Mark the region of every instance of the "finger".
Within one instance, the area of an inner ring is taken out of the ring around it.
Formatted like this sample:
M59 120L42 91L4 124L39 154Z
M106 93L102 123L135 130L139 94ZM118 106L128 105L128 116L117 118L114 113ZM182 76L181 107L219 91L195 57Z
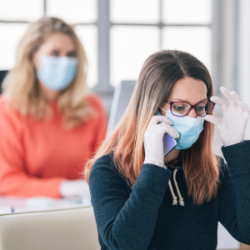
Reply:
M171 137L175 138L179 138L179 134L176 129L173 128L173 127L163 123L161 125L160 123L159 130L161 134L163 134L168 133Z
M221 107L223 112L226 112L228 110L228 106L227 102L220 98L216 96L212 96L210 99L211 101L217 104Z
M244 102L240 101L239 103L238 101L238 106L240 106L241 107L243 112L249 115L250 113L250 111L248 105L247 106Z
M234 100L232 100L228 102L231 104L229 105L235 108L238 108L238 102Z
M241 99L238 94L234 91L230 91L230 94L233 99L238 102L242 100Z
M221 123L221 119L211 115L207 115L204 117L204 121L205 120L215 125L219 125Z
M244 112L245 112L246 109L246 113L249 114L248 112L249 112L248 106L242 102L241 98L239 96L235 91L231 91L230 94L234 99L235 102L237 102L238 109L239 109Z
M153 116L149 124L150 125L157 125L159 123L165 123L171 125L173 125L172 121L167 117L165 116L155 115L157 116Z
M224 96L228 101L229 103L232 107L236 107L238 106L234 99L231 95L229 91L224 87L220 87L220 90Z
M241 106L240 102L237 102L237 109L243 112L244 112L243 109L242 104Z

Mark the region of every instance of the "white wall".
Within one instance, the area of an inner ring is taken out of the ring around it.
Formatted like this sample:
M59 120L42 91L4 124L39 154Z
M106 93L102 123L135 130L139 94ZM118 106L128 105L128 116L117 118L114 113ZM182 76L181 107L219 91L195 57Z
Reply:
M243 101L247 103L250 108L250 1L248 0L240 0L239 13L239 30L238 49L239 53L238 62L238 76L239 92L241 97ZM249 121L246 133L246 139L250 139L250 123Z

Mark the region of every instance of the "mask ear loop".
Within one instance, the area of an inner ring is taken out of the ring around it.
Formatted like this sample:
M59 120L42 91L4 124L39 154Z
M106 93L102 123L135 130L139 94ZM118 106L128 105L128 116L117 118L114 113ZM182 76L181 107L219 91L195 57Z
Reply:
M161 109L165 112L166 112L167 115L167 111L165 110L161 107L159 108Z
M39 89L39 81L37 76L38 72L37 68L34 61L34 56L37 60L41 61L40 59L37 55L37 51L31 56L30 60L32 64L33 69L35 74L35 88ZM41 62L40 63L40 68L41 66Z
M35 53L32 55L31 54L30 61L31 63L35 72L36 74L37 72L37 70L34 60L35 57L39 62L40 60L38 56L37 57L37 52L33 52Z

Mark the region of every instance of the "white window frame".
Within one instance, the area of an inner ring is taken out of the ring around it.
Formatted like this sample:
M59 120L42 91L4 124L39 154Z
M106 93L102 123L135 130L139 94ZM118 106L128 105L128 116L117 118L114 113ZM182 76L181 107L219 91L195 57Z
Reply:
M225 86L236 89L237 63L237 40L235 37L237 30L237 0L230 0L226 1L220 0L212 0L212 24L194 24L190 23L174 24L165 24L163 21L163 0L160 0L159 9L159 22L154 24L150 23L116 23L110 21L110 0L97 0L97 18L96 22L90 22L74 23L73 25L81 26L92 25L96 26L98 31L98 40L97 44L98 56L97 61L98 75L96 87L91 88L92 91L98 93L103 99L108 113L110 110L114 87L110 85L110 28L117 25L128 26L152 26L160 28L159 47L162 50L162 29L165 27L207 27L211 28L212 34L212 53L211 57L212 71L215 89L215 94L219 94L219 86ZM30 23L29 21L19 20L0 20L0 23L22 23L26 24ZM43 3L43 15L47 16L47 4L48 0L41 0ZM227 40L225 37L231 38Z
M222 0L212 0L212 24L197 24L189 23L167 24L163 22L163 0L159 0L159 22L154 24L150 23L126 23L110 22L110 0L98 0L98 39L99 43L98 48L99 55L98 60L98 76L99 80L97 84L93 90L103 97L106 107L108 111L110 110L113 92L113 88L110 84L110 31L111 27L118 25L123 26L144 26L148 27L152 26L160 28L159 47L161 49L163 48L162 44L163 38L162 36L164 27L206 27L211 28L212 35L211 50L212 51L211 60L213 74L214 84L215 93L218 93L219 85L220 74L219 65L219 61L217 61L218 53L220 54L219 43L220 45L220 37L219 35L221 30L217 29L221 10L219 7L219 2Z

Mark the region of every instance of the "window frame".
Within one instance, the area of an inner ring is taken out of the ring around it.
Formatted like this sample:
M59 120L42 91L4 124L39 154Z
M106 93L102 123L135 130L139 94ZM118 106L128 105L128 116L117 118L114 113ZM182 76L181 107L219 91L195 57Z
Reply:
M110 0L97 0L97 20L94 22L87 22L73 23L74 26L80 26L93 25L97 27L97 56L98 54L97 63L97 70L98 74L97 79L97 84L89 89L94 92L98 93L104 100L105 105L108 112L110 110L114 87L111 86L110 81L110 29L114 26L151 26L158 27L160 31L159 34L159 48L162 49L163 33L163 27L206 27L210 28L212 33L211 50L212 55L211 56L212 73L214 81L214 85L215 93L218 93L222 75L221 70L223 66L221 51L221 43L222 39L220 34L222 29L221 25L222 23L220 16L222 12L222 6L221 1L212 0L212 22L208 24L187 23L169 24L163 22L163 0L159 0L159 23L126 23L110 22ZM31 21L19 20L0 20L0 23L20 23L27 24ZM43 16L47 16L47 4L48 0L41 0L43 3Z

